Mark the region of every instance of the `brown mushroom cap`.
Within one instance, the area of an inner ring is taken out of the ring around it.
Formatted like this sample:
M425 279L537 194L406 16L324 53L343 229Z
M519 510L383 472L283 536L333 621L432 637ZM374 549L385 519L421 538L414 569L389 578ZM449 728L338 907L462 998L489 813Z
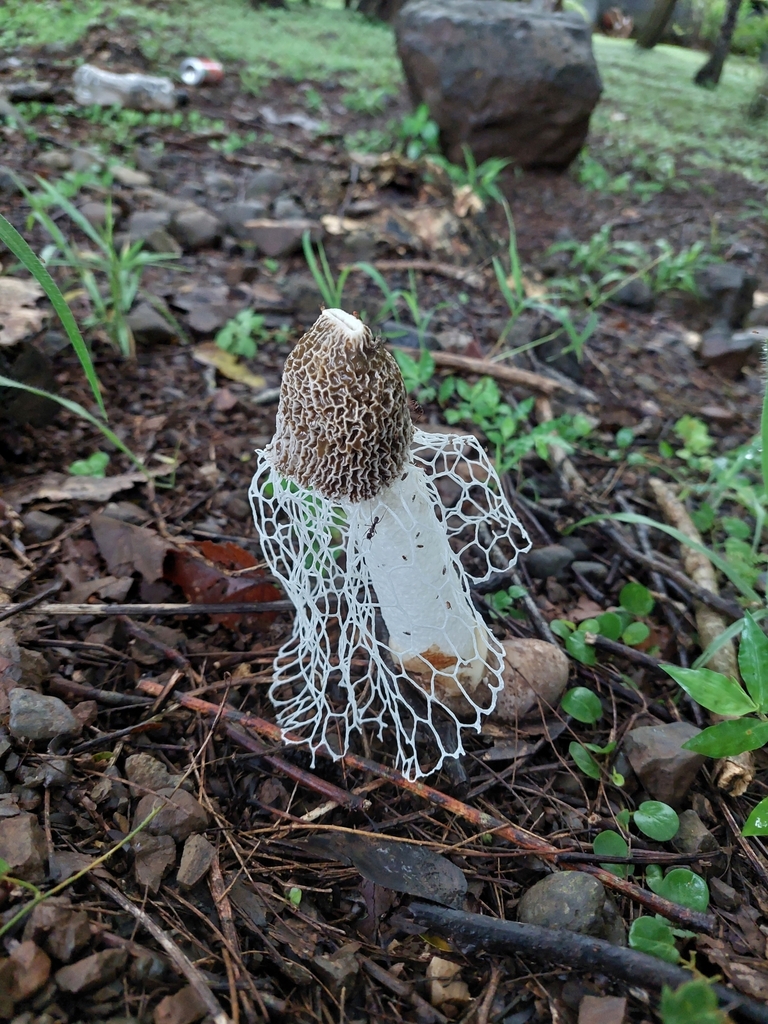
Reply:
M356 502L372 498L396 479L406 460L413 433L404 383L396 361L362 321L339 309L326 309L285 361L275 435L269 449L272 463L281 474L331 500L347 499Z

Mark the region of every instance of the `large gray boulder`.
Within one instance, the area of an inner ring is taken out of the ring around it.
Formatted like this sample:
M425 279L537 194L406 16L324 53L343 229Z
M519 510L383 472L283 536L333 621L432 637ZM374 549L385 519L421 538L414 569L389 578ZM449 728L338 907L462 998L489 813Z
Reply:
M440 128L443 152L452 162L464 165L462 145L468 143L478 163L492 156L506 157L522 168L565 168L580 151L588 131L590 115L600 97L602 86L591 44L591 30L580 15L536 12L530 5L499 0L410 0L401 10L395 22L398 50L414 105L426 103Z

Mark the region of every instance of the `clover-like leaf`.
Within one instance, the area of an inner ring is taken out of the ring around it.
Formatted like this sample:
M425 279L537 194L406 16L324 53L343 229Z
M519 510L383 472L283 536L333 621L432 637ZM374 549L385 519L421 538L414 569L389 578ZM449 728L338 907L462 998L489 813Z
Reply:
M674 809L664 802L652 800L641 803L634 815L635 824L646 836L661 843L670 840L677 834L679 827L679 818Z
M674 937L671 929L665 921L654 917L642 916L635 919L630 928L628 938L630 947L657 957L670 963L677 963L680 958L679 954L674 944Z

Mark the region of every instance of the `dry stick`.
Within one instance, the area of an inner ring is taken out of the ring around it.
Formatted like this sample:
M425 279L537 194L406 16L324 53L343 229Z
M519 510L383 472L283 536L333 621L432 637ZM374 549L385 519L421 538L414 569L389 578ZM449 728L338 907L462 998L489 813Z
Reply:
M338 759L348 768L373 774L451 814L469 822L485 833L490 832L552 863L565 851L514 825L471 807L417 780L410 780L398 771L353 754L347 754ZM713 917L678 905L640 888L632 883L594 865L584 864L577 869L594 875L607 887L617 891L645 907L652 913L658 913L680 925L713 935L717 924ZM286 735L277 725L226 706L217 705L183 694L177 694L178 703L189 709L207 715L216 715L262 734L275 743L290 742L302 743L301 739ZM161 685L149 679L139 680L137 689L155 697L162 689ZM329 752L320 747L317 752L331 757Z
M558 381L524 369L502 365L485 359L465 356L436 350L430 352L436 366L494 378L508 384L519 385L548 396L558 391L564 391L589 402L598 402L597 396L589 390L569 381ZM407 352L408 348L404 346L396 346Z
M655 559L632 547L620 531L608 523L600 523L600 527L614 542L627 557L649 569L656 570L698 601L734 620L743 618L743 610L736 603L723 598L700 586L684 573Z
M414 259L410 260L380 260L372 262L375 268L382 271L404 271L411 270L429 273L461 281L474 288L483 288L483 282L482 275L477 271L470 268L463 268L440 262L423 259Z
M40 605L37 611L46 615L78 616L82 615L99 616L131 615L148 616L155 616L235 614L256 614L264 612L293 610L295 606L289 599L263 602L242 602L199 604L92 604L88 603L76 604L57 603ZM18 612L26 602L19 604L0 604L0 618Z
M702 538L684 506L669 485L656 478L649 478L649 485L667 521L690 539L701 545ZM718 761L715 772L718 787L738 796L744 793L754 777L755 771L754 755L750 750ZM718 584L713 565L705 555L686 545L681 545L681 555L685 571L698 586L714 595L718 595ZM711 607L699 601L694 601L694 610L701 648L705 649L726 630L726 623L721 615ZM728 641L710 658L709 668L739 681L740 676L735 647L732 641ZM722 722L723 716L713 714L711 719Z
M447 936L455 946L467 953L479 949L489 952L516 953L546 964L559 963L586 971L599 971L633 984L657 990L666 984L675 989L696 976L686 969L669 964L653 956L615 945L607 941L560 929L549 929L538 926L512 922L420 903L412 903L408 909L414 925L421 929L437 930ZM714 990L720 1000L742 1016L759 1024L768 1024L768 1007L723 985L713 985Z
M57 581L36 595L16 604L3 606L7 609L9 608L12 610L6 610L0 613L0 622L20 612L24 611L37 605L44 601L60 590L63 585L62 581Z
M220 866L218 850L212 861L208 876L210 892L219 915L223 935L229 944L229 950L224 946L222 950L232 991L231 1000L234 1008L237 1004L236 989L243 973L251 995L259 1003L263 1018L268 1021L269 1015L252 977L243 964L240 943L235 925L233 912ZM255 1011L246 993L241 992L241 996L244 1012L249 1021L255 1020ZM233 1008L233 1018L237 1015Z
M549 443L550 462L561 480L561 486L564 493L572 492L578 495L586 494L587 486L585 481L572 462L563 446L556 443ZM554 417L549 398L545 396L540 396L536 399L535 406L536 418L540 424L553 421Z
M230 1019L225 1013L221 1005L211 991L203 976L166 932L162 930L147 913L135 905L120 892L99 878L92 875L90 880L101 892L132 916L146 929L164 950L177 970L184 975L197 996L206 1008L207 1014L213 1018L215 1024L231 1024Z
M423 999L414 988L413 984L404 981L392 975L389 971L367 958L361 961L364 970L377 982L401 999L410 1001L416 1010L419 1018L426 1024L447 1024L447 1018Z

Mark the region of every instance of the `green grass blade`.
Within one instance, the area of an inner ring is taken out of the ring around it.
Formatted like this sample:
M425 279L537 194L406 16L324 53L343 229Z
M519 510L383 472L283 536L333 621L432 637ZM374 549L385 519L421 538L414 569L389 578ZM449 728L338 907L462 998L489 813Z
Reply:
M33 276L46 293L68 336L82 367L104 421L108 418L101 394L98 377L94 368L90 353L83 339L73 315L54 280L24 239L10 222L0 213L0 239Z

